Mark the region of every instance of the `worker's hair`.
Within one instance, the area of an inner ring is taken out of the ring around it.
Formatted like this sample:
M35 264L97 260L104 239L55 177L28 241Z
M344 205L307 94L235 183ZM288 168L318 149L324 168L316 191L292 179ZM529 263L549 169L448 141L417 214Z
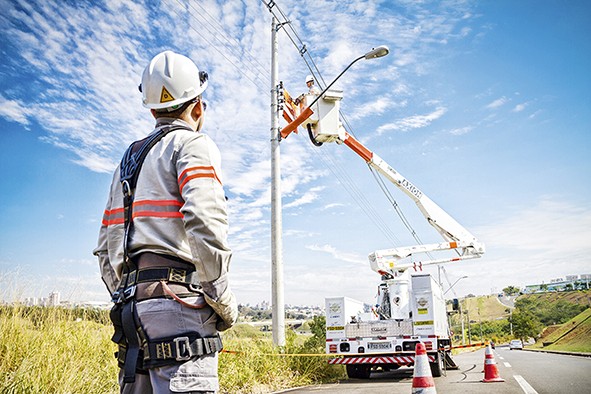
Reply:
M185 113L191 105L192 104L202 100L200 95L182 104L179 108L175 110L170 112L165 109L160 110L156 110L158 116L163 117L174 118L178 119L182 118Z

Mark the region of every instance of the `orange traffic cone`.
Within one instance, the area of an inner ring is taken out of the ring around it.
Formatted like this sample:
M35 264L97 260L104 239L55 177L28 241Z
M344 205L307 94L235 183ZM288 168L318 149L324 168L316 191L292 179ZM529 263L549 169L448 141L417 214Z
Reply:
M432 376L428 358L424 344L419 342L416 346L415 362L412 385L412 394L436 394L436 389L434 384L434 380Z
M490 344L486 348L485 354L484 371L485 376L482 382L504 382L505 380L500 377L496 363Z

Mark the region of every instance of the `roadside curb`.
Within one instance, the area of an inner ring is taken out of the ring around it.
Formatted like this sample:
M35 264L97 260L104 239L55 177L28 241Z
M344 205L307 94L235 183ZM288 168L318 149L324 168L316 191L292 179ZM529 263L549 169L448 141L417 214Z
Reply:
M537 349L528 348L524 347L523 350L527 351L536 352L550 353L557 354L568 355L582 357L590 357L591 359L591 353L576 352L562 351L555 350Z

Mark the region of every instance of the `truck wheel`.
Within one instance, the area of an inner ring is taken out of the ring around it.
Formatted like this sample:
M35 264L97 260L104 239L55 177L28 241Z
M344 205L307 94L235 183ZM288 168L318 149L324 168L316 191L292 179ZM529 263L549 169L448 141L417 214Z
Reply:
M346 367L347 374L349 378L364 379L369 379L371 372L371 367L370 365L360 364L347 364Z
M442 373L444 369L444 361L442 356L441 353L437 353L435 357L435 361L432 363L430 363L431 372L433 377L438 377L442 376Z

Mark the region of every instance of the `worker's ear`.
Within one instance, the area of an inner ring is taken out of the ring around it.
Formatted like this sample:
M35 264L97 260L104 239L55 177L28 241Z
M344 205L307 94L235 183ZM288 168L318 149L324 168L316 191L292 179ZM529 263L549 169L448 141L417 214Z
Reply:
M198 100L194 106L191 112L191 114L194 120L198 120L203 114L202 100Z
M196 131L200 131L202 127L204 120L203 102L200 99L194 106L191 112L193 118L196 122L197 123L196 127Z

